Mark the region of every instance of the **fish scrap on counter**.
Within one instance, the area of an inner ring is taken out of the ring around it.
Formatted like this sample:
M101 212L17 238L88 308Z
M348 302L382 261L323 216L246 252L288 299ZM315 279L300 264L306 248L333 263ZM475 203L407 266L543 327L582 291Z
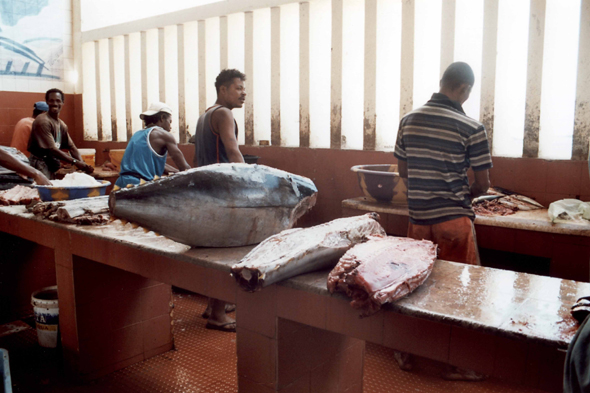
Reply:
M18 185L14 187L7 190L0 191L0 205L27 205L34 201L39 201L40 197L38 192L36 189L24 186Z
M503 216L513 214L519 211L525 211L541 209L545 207L531 198L530 198L499 187L490 187L486 194L480 196L473 199L472 203L473 209L476 215L487 216Z
M240 261L231 268L231 273L241 288L247 291L254 292L279 281L301 274L334 266L339 258L350 248L372 236L378 235L385 236L385 231L378 222L379 218L378 213L368 213L360 216L342 218L308 228L299 228L286 230L265 240L257 246Z
M353 299L350 304L353 308L361 310L361 317L369 316L379 311L384 303L390 303L407 295L412 292L426 280L432 271L437 255L437 247L432 241L389 236L371 237L367 242L359 244L348 250L328 276L327 285L329 292L343 292Z
M84 198L65 201L39 202L28 207L28 210L37 216L54 221L72 224L85 225L98 225L107 223L110 218L108 207L108 196L97 196L99 197Z
M315 205L317 189L314 183L308 178L262 165L238 164L230 163L209 165L182 172L154 181L113 191L108 198L111 216L139 225L180 243L196 247L226 247L256 244L269 237L293 226L298 219Z

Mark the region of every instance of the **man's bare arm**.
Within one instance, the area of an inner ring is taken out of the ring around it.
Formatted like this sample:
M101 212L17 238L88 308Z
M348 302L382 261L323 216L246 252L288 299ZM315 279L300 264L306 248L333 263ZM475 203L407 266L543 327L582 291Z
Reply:
M36 183L40 185L51 185L50 181L39 171L32 167L18 160L9 154L0 149L0 165L6 168L14 171L21 175L33 178Z
M474 198L478 196L482 195L486 193L490 185L489 176L489 170L484 170L480 171L474 171L475 181L470 187L471 197Z
M229 161L233 163L245 163L244 159L239 149L238 142L235 135L235 127L233 115L232 115L230 110L226 108L220 108L214 112L213 121L215 130L219 133L227 154Z
M165 131L161 131L158 136L164 140L166 148L170 156L180 171L191 169L191 167L185 159L183 154L179 148L173 135Z

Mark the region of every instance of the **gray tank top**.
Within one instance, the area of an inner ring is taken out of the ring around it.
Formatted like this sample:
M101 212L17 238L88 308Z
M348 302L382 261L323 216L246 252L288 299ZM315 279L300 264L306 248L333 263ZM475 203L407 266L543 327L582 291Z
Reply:
M217 131L213 129L211 122L211 118L214 112L222 106L218 105L209 108L199 119L197 124L195 136L195 154L193 164L198 167L217 163L228 163L229 161L226 151L220 136ZM235 131L236 139L238 135L238 127L234 118Z

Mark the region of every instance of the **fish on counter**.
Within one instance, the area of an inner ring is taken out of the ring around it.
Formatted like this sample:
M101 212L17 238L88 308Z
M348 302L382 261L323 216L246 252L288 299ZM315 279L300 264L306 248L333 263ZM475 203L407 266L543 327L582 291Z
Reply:
M372 237L366 242L355 246L346 252L328 276L327 286L330 293L343 292L352 298L351 304L353 308L361 310L361 317L369 316L380 310L383 304L392 302L405 296L412 292L426 280L432 271L437 255L437 246L429 240L416 240L407 238L387 236L385 237Z
M110 218L108 207L108 196L98 196L95 197L61 201L43 202L39 202L28 207L28 210L37 216L49 220L71 224L84 225L98 225L108 223Z
M36 189L24 186L18 185L7 190L0 191L0 205L27 205L34 201L39 201L40 197L38 192Z
M490 187L486 194L480 196L473 199L472 203L475 214L485 216L503 216L513 214L519 211L525 211L541 209L545 207L533 199L499 187Z
M379 218L378 213L368 213L363 215L338 219L309 228L299 228L286 230L265 240L256 247L239 262L232 267L231 273L241 288L247 291L254 292L279 281L301 274L334 266L338 260L348 249L372 236L378 235L385 236L385 231L378 222Z
M310 179L266 166L230 163L209 165L181 172L159 180L111 192L109 199L109 209L113 217L132 222L183 244L199 247L228 247L255 244L294 225L297 220L316 204L317 187Z

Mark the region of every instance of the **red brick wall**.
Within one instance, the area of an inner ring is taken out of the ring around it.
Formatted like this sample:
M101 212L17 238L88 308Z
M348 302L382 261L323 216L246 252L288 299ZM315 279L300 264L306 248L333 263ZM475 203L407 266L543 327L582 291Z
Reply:
M44 93L10 92L0 92L0 145L10 146L14 127L19 120L25 117L31 117L33 112L33 106L36 101L44 101ZM70 94L66 94L65 100L65 104L61 113L60 117L68 126L71 131L74 127L74 119L76 106L74 96Z

